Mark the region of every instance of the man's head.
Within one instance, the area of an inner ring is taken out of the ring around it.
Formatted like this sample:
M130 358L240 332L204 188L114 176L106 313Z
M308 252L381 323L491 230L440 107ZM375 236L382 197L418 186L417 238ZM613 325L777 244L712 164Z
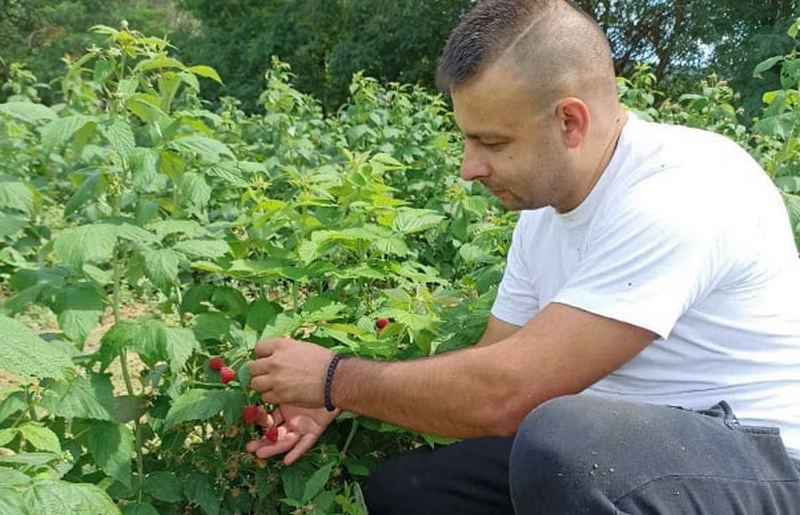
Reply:
M474 9L451 34L439 64L437 79L440 89L452 98L456 120L466 139L462 175L465 179L481 181L511 209L533 209L550 205L563 212L575 208L590 190L611 155L621 124L611 52L606 36L594 20L564 0L485 0Z

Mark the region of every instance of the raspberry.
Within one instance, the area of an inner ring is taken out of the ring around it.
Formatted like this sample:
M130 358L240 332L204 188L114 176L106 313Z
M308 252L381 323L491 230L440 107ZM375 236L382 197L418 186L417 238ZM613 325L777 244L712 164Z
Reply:
M276 443L278 440L278 428L275 426L270 427L266 432L265 430L264 437L265 439L272 443Z
M379 331L383 329L389 324L389 320L385 318L381 318L376 321L376 327Z
M252 406L247 406L242 408L242 416L245 422L249 424L253 424L257 422L261 416L262 410L261 406L254 405Z
M256 459L256 464L259 469L263 469L266 468L267 464L267 460L265 459Z
M219 356L215 356L209 359L209 368L215 371L220 371L225 365L225 364L224 360L220 357Z
M235 376L235 372L231 369L223 366L220 370L220 379L223 384L226 384L233 380Z

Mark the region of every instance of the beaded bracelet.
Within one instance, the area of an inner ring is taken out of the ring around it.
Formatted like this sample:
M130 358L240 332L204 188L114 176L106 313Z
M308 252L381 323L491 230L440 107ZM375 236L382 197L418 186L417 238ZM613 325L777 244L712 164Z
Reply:
M340 360L347 357L345 354L336 354L330 361L327 371L324 389L324 405L326 410L330 412L335 411L336 408L333 406L331 396L331 390L334 373L337 366Z

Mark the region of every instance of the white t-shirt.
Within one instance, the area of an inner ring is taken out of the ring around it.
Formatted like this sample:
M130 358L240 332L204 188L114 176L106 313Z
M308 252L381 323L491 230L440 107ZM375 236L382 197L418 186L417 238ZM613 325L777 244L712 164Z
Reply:
M742 423L780 427L785 446L793 458L800 458L800 264L785 206L774 185L754 159L734 142L706 131L646 122L630 114L611 162L587 198L575 209L562 215L550 207L522 212L514 231L506 270L491 313L497 318L522 327L549 302L557 302L651 330L660 337L634 358L584 392L646 403L707 409L721 400L727 400Z

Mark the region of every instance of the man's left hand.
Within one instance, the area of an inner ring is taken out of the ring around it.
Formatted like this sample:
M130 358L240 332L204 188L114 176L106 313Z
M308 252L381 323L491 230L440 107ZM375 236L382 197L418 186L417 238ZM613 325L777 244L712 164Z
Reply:
M327 370L334 353L326 348L313 344L288 338L273 338L259 341L255 347L256 360L249 364L251 378L250 387L260 393L264 402L275 404L288 404L308 408L319 408L324 406L324 388Z

